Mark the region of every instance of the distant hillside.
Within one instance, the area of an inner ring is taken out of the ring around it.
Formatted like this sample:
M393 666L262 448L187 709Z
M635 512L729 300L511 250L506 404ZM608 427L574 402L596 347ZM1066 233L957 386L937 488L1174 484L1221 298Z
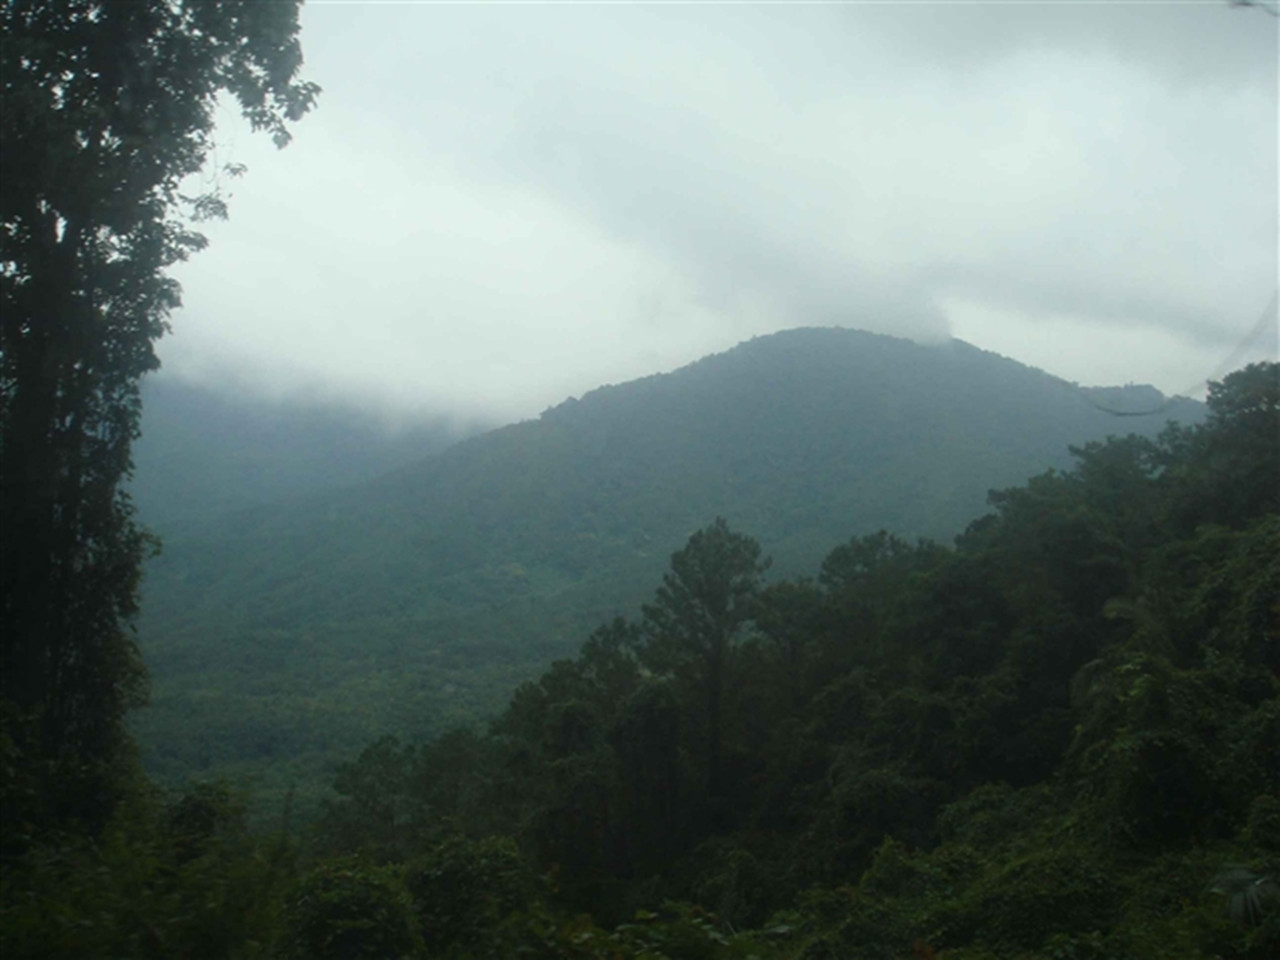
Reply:
M131 488L143 522L166 537L196 522L235 511L372 478L446 448L467 434L449 422L415 423L394 430L372 414L345 406L270 399L196 385L157 375L143 382L142 434L134 449L135 475Z
M370 482L217 519L170 542L147 576L142 642L153 673L153 707L138 717L138 729L157 773L173 775L209 768L309 777L324 762L384 731L424 734L499 706L511 686L551 658L574 649L592 626L615 613L630 613L652 592L670 553L717 514L760 541L781 573L813 570L824 553L851 536L885 528L902 535L949 538L984 511L986 493L1070 460L1067 447L1114 433L1156 433L1167 419L1197 421L1201 404L1177 400L1160 417L1115 419L1095 407L1073 385L958 341L936 347L844 329L802 329L757 339L669 374L600 389L549 410L539 419L496 430ZM1123 388L1106 396L1112 407L1131 389L1144 404L1150 388Z

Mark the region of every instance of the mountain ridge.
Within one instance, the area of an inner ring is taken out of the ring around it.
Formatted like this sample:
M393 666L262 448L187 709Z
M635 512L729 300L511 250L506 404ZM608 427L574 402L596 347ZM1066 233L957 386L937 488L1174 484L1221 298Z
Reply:
M157 706L138 719L142 740L179 770L198 769L172 711L195 701L228 759L268 759L353 749L379 732L431 732L448 723L472 721L503 700L512 682L574 648L603 619L634 613L686 536L718 515L760 540L780 576L811 572L824 554L850 537L884 528L901 536L948 539L984 511L986 492L1070 461L1066 447L1120 432L1155 432L1161 423L1110 418L1063 380L959 341L934 346L842 328L805 328L756 338L672 372L601 387L550 408L539 417L475 436L370 481L212 520L191 536L174 539L148 572L140 640L152 666ZM1166 413L1188 421L1200 419L1200 404L1175 400Z

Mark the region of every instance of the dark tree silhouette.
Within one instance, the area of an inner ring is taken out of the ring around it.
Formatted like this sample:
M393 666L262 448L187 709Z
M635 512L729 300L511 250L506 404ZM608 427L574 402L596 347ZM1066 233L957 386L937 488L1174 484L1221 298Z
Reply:
M732 647L741 627L753 616L762 576L770 562L760 559L761 548L753 538L732 532L723 518L717 518L710 526L693 534L685 547L671 556L671 571L665 575L652 604L644 606L644 626L648 640L641 653L644 663L657 672L677 676L701 688L705 723L707 788L712 799L721 795L722 701Z
M134 0L130 2L13 0L0 6L0 66L4 105L0 139L0 478L0 680L5 736L15 749L45 771L34 778L51 788L44 808L91 819L103 812L107 776L124 745L123 714L143 696L144 676L129 624L137 609L138 572L149 545L119 484L131 471L130 447L138 431L140 376L159 365L152 347L180 299L178 285L164 271L206 244L188 222L226 214L218 191L192 198L179 193L183 179L202 169L212 144L216 96L224 91L235 97L255 129L266 130L281 147L290 140L287 125L310 109L319 88L296 80L301 63L296 2Z

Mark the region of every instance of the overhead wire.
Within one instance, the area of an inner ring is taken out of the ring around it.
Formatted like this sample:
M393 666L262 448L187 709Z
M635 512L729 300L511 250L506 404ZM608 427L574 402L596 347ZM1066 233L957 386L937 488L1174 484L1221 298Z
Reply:
M1208 376L1169 396L1159 405L1151 409L1135 411L1115 409L1099 402L1089 395L1087 388L1073 385L1084 401L1099 411L1115 417L1132 417L1153 416L1167 411L1179 398L1190 396L1211 382L1218 380L1236 366L1268 328L1275 330L1277 326L1277 312L1280 305L1280 288L1278 288L1251 329L1229 354Z

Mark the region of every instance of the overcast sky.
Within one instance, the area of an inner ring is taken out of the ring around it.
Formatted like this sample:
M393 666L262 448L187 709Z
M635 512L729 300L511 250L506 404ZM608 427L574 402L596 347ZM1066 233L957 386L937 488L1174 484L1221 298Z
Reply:
M231 219L208 230L213 245L178 272L186 300L160 350L167 369L183 377L354 399L393 410L503 419L527 418L572 394L678 366L756 335L798 326L841 325L928 340L954 336L1084 384L1142 382L1181 392L1215 371L1258 322L1277 285L1277 24L1266 12L1208 4L1033 3L660 5L311 3L302 10L306 74L325 91L284 152L224 115L216 163L247 163L247 177L222 183L231 194ZM1240 362L1276 351L1275 323Z

